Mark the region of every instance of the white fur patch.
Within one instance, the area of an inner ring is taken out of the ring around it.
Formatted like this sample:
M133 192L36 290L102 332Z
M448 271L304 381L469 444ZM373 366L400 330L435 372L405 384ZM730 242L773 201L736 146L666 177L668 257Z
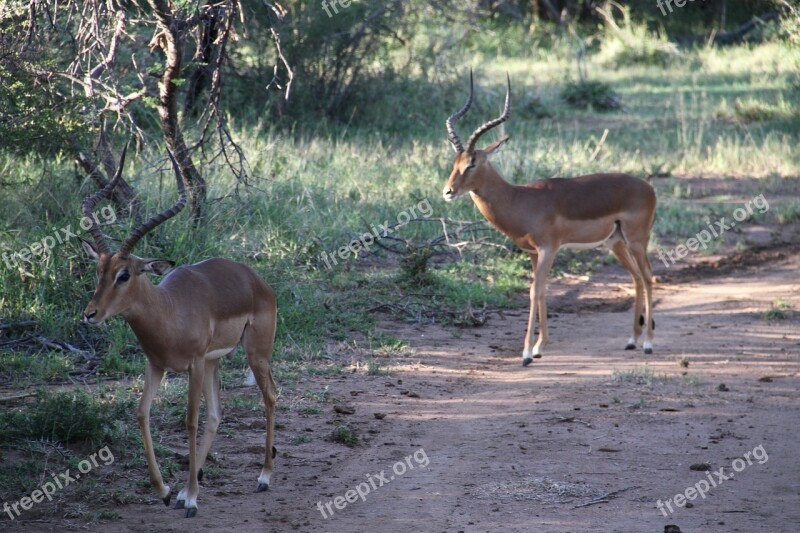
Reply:
M615 225L608 237L600 241L588 243L566 243L562 244L562 248L568 248L578 250L586 250L595 248L602 245L610 240L614 235L617 230L617 226Z
M206 360L212 360L217 359L228 354L234 350L236 346L229 348L218 349L207 352L204 356Z

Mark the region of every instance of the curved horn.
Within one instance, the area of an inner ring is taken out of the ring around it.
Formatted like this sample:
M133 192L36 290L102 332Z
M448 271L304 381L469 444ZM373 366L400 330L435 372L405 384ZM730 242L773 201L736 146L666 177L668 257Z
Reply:
M178 214L184 207L186 203L186 192L179 166L173 154L168 148L167 150L178 181L179 198L172 207L154 216L134 230L131 234L123 243L118 253L123 257L126 257L141 238L162 223Z
M510 115L510 103L511 95L510 78L507 72L507 90L503 112L500 117L487 122L478 128L470 137L468 141L467 152L471 152L474 151L475 145L478 140L483 134L507 120Z
M473 74L471 69L470 72L470 92L465 105L446 120L446 127L449 137L449 139L455 151L458 153L465 151L463 145L454 128L454 123L467 113L472 103L474 91L473 84Z
M88 231L94 240L99 252L109 254L110 252L108 245L101 231L97 222L93 216L92 210L99 201L110 194L118 183L121 177L124 165L128 142L123 149L116 172L112 180L106 184L103 188L92 195L84 199L81 205L85 218L90 219L91 225Z

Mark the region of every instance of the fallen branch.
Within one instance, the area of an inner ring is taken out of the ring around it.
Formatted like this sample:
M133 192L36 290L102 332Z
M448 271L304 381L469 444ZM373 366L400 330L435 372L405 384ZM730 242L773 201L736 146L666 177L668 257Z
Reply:
M4 397L0 397L0 403L4 403L11 402L30 397L36 396L36 393L30 392L32 393L27 393L11 396Z
M640 488L640 486L633 486L611 492L594 498L583 504L577 505L572 508L575 509L590 506L596 504L604 503L608 503L610 499L626 491L634 489Z

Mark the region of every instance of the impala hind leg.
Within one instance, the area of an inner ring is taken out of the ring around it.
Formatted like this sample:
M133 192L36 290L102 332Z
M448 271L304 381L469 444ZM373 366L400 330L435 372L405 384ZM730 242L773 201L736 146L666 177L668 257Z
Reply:
M213 442L217 433L221 418L220 388L219 377L219 359L205 361L205 368L203 386L203 393L206 403L206 419L198 461L198 482L202 481L204 465ZM188 484L178 493L175 509L184 509L188 491Z
M535 273L530 292L530 307L528 327L526 335L522 357L522 366L528 366L534 358L541 357L542 350L549 340L547 328L546 288L547 276L555 258L555 253L548 250L539 250L538 256L531 253L532 262L535 262ZM537 308L539 316L539 335L535 345L531 348L535 331Z
M645 328L645 339L643 346L645 354L653 354L652 342L654 337L654 320L652 316L652 281L653 277L652 268L646 254L647 244L647 239L643 243L637 242L630 243L630 250L642 275L643 286L644 290L644 316L642 321Z
M635 297L633 317L633 335L628 341L625 347L626 350L630 350L635 349L642 333L642 325L641 318L644 305L644 292L642 275L625 241L619 240L610 249L619 262L630 274L635 287Z
M266 427L266 444L264 465L258 479L257 492L269 490L273 468L273 460L275 456L274 440L275 410L277 395L277 390L271 370L271 361L274 343L276 323L276 311L273 303L270 312L260 320L255 320L247 327L243 341L249 364L257 384L262 393L267 420Z
M165 505L169 506L170 494L170 487L164 484L155 456L150 429L150 411L152 402L159 388L164 375L164 370L156 368L148 361L145 372L144 390L138 406L137 417L147 462L150 481L153 487L162 499Z

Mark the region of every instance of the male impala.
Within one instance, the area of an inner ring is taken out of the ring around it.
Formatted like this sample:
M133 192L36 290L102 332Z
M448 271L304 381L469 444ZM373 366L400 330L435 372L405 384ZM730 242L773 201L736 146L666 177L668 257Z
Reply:
M129 253L144 235L179 212L186 203L185 189L175 159L169 153L178 179L179 199L171 208L153 217L132 232L115 254L110 251L103 235L96 224L89 229L95 245L84 241L84 249L97 263L97 288L84 313L84 321L92 325L100 325L109 317L120 314L132 328L147 357L144 390L137 412L151 483L165 504L169 506L170 488L164 483L156 461L149 426L150 407L166 370L178 372L188 371L189 383L186 423L189 436L189 470L188 483L177 496L176 508L186 508L186 517L195 516L202 468L217 431L221 416L219 392L219 362L221 357L232 352L241 340L254 377L263 395L267 417L265 462L258 480L257 491L267 491L272 473L276 389L271 370L271 359L276 326L276 300L273 290L249 267L226 259L216 258L176 269L157 286L153 285L145 273L164 275L173 268L174 262L158 259L142 259ZM115 177L101 190L82 201L83 212L89 214L100 199L109 195L120 179L125 157L124 150ZM207 415L201 450L197 454L197 431L201 396L205 396Z
M652 319L652 270L646 252L655 214L656 198L653 188L645 182L627 174L596 174L565 179L540 180L525 186L507 184L487 159L499 150L509 137L493 143L484 149L476 149L476 143L483 134L507 120L510 114L510 79L507 78L507 91L504 108L501 116L482 125L468 139L466 150L454 129L454 123L468 112L473 99L473 82L471 73L469 96L464 106L446 120L446 127L450 141L457 153L452 171L442 193L448 202L468 192L478 208L491 224L506 235L518 246L530 254L534 270L534 280L530 293L531 307L522 357L523 367L540 357L544 346L548 341L545 291L547 276L558 250L563 247L586 249L605 244L632 276L635 286L633 335L624 348L635 349L645 324L644 353L651 354L654 323ZM540 327L538 339L532 348L537 305Z

